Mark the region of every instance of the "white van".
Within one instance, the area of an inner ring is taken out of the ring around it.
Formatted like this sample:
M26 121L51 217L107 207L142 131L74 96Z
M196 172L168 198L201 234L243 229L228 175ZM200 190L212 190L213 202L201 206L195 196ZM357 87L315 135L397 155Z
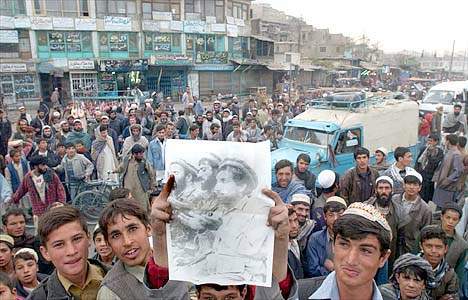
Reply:
M444 108L444 113L453 112L453 105L458 102L462 103L464 110L464 105L468 100L464 91L468 90L468 81L454 81L452 82L446 82L438 84L431 88L420 104L419 109L423 113L436 111L436 107L439 103L443 104Z

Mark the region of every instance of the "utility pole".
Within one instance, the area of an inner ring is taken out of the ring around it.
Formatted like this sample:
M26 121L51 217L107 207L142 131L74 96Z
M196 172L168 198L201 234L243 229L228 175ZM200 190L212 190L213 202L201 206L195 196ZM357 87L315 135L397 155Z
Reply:
M452 50L450 63L449 70L448 78L450 81L452 69L454 56L455 40L453 41Z
M464 57L463 62L462 73L465 78L467 77L465 73L465 69L467 62L467 49L465 49Z

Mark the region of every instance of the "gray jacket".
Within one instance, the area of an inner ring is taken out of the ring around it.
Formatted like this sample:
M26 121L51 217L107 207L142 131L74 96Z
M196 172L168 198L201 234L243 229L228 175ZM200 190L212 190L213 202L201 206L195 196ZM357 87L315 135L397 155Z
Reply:
M94 166L92 162L87 159L84 155L78 153L71 159L66 156L64 156L60 165L59 164L59 169L65 172L66 177L66 181L80 180L86 177L90 177L94 170ZM71 165L74 174L74 178L69 178L67 170L69 167Z

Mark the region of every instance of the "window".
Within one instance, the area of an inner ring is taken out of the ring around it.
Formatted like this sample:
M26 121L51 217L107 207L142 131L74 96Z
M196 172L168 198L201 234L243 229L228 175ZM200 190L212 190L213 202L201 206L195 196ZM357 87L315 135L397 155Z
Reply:
M24 0L0 0L0 15L8 16L25 15L26 13L25 3Z
M137 33L117 32L101 32L99 40L99 49L101 54L106 54L120 52L126 52L129 54L126 56L138 56L138 42ZM110 55L105 55L106 58Z
M195 50L197 52L225 52L224 40L224 36L220 35L187 35L186 48L188 52Z
M264 41L260 40L256 40L256 55L257 57L268 56L272 57L274 54L274 49L273 42Z
M181 53L181 34L175 33L151 33L147 32L145 35L145 51L152 51L160 53Z
M73 99L78 98L91 98L97 96L97 78L96 73L70 73L71 81L71 90Z
M224 23L225 12L224 9L225 9L224 4L224 0L185 0L185 13L194 14L198 14L200 19L205 20L207 16L216 16L216 23Z
M34 0L34 7L36 15L58 16L61 17L68 17L89 16L88 0Z
M233 17L235 18L247 20L249 19L249 6L247 3L243 3L234 1L230 2L228 2L228 15Z
M361 129L357 128L341 132L339 136L335 151L336 154L350 153L354 153L357 148L360 147L361 141Z
M0 92L4 95L6 99L15 99L19 100L26 99L37 98L39 97L38 92L39 90L37 77L32 74L25 74L6 74L0 75Z
M27 59L32 57L31 52L29 36L29 30L18 30L18 43L0 43L0 53L5 53L4 55L0 55L0 57L5 58L20 58Z
M172 13L172 20L180 20L180 0L143 0L142 4L142 8L143 14L144 19L152 19L152 12L168 12Z
M117 16L131 16L135 15L137 11L136 8L136 0L97 0L96 3L96 7L97 17L101 18L112 15Z
M60 57L89 57L92 53L92 41L90 32L80 31L74 31L70 32L62 31L36 31L37 39L39 58Z
M328 50L327 49L326 47L320 47L319 51L321 52L319 53L324 53Z

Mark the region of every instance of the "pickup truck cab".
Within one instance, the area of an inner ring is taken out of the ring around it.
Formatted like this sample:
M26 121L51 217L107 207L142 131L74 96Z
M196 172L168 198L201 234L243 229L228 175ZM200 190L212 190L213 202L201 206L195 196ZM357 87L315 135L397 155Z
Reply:
M390 151L386 160L390 163L394 161L393 154L394 149L399 146L410 147L415 158L418 139L418 106L416 102L391 99L372 103L365 100L350 103L347 108L343 108L342 102L338 107L329 105L325 107L315 106L285 123L284 134L278 145L278 149L272 152L272 167L281 159L287 159L294 163L300 153L307 153L311 158L310 171L316 174L325 169L333 169L341 174L354 166L354 153L357 147L366 147L372 156L377 148L384 147Z

